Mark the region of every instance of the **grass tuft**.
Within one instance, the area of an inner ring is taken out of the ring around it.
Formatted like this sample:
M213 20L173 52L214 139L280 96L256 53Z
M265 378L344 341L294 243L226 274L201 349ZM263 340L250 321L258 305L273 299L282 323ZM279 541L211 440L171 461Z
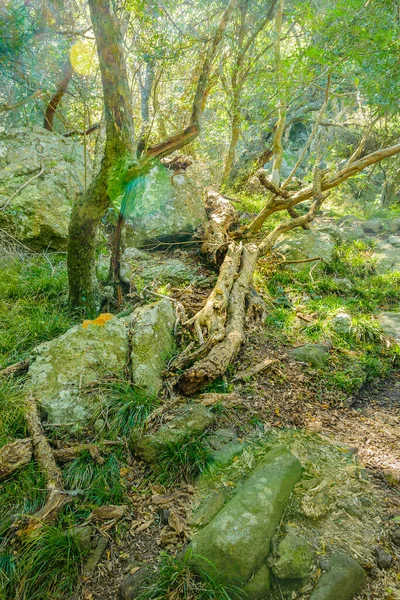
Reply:
M102 408L102 414L105 413L109 427L109 434L126 436L137 426L141 426L154 408L158 402L156 397L149 396L145 391L135 388L128 382L122 380L105 384L103 390L105 397L105 410Z
M179 560L164 553L161 556L161 562L156 580L148 586L138 595L137 600L164 600L168 598L175 600L232 600L227 589L213 581L210 577L204 574L201 580L191 572L189 566L190 554Z
M194 440L189 438L182 441L168 444L165 449L159 453L157 462L153 469L157 480L164 485L173 485L183 480L188 483L195 481L196 479L212 461L211 452L204 444L202 436Z
M120 469L125 466L125 462L123 458L123 451L119 449L110 453L101 464L95 462L87 451L83 451L81 455L64 467L63 472L63 478L67 487L72 490L80 492L79 498L84 502L99 506L105 504L120 504L124 502L125 498L125 488L123 480L120 474Z
M85 554L81 549L74 535L57 527L48 527L42 531L25 539L22 543L17 557L13 557L9 552L0 553L0 580L7 600L57 600L70 597L78 580Z

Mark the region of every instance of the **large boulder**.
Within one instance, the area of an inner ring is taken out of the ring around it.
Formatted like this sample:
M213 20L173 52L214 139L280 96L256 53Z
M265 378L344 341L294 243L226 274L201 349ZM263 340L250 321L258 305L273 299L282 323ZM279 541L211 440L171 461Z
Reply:
M170 358L175 348L174 329L176 318L174 304L168 298L140 307L133 312L131 324L130 350L132 380L134 385L147 392L152 396L156 396L162 387L162 372L166 365L166 360Z
M227 503L213 520L196 534L191 544L191 560L193 569L204 573L228 587L245 586L254 576L257 580L257 592L247 597L254 599L262 597L262 592L267 593L270 584L267 570L263 567L269 553L271 540L281 519L287 502L295 484L300 480L302 468L298 460L282 446L269 452L261 463L238 491L231 501ZM263 582L264 590L260 589L260 578Z
M86 321L72 328L62 335L37 347L35 360L30 367L28 374L27 387L40 402L47 415L49 421L56 424L69 423L82 424L92 416L98 407L99 399L95 394L84 393L85 386L107 374L121 375L127 361L129 348L127 327L121 320L105 313L93 321Z
M38 127L32 128L20 127L0 134L0 227L6 229L17 239L32 249L52 249L59 250L67 244L69 218L73 203L84 190L85 182L85 161L83 148L72 140L50 132ZM86 158L86 174L90 173L90 162ZM38 177L33 179L42 169L43 173Z
M126 246L141 247L159 242L180 241L190 239L195 229L206 220L206 214L200 190L190 175L190 167L186 173L176 173L159 164L150 169L149 173L136 182L135 188L131 190L125 213L127 223L125 236Z
M289 261L300 261L318 257L328 264L332 262L334 253L335 243L335 239L331 234L314 230L293 230L282 240L273 247ZM296 270L310 269L315 263L300 263L289 265Z

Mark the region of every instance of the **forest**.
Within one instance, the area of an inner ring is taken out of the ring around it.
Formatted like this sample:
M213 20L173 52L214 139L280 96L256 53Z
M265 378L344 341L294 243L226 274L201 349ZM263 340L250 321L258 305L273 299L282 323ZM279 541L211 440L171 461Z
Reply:
M400 0L38 0L0 0L0 600L400 600Z

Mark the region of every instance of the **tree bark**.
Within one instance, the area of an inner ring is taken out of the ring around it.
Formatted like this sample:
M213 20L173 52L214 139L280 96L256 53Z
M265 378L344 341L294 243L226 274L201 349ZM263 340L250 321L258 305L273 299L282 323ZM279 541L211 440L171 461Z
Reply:
M87 190L74 206L71 217L69 228L68 261L69 289L69 301L73 307L82 309L88 313L94 313L99 305L99 299L95 269L95 255L99 223L111 203L110 187L120 185L121 172L125 163L134 153L133 117L122 41L117 20L111 8L109 0L89 0L89 5L94 33L96 38L103 89L106 130L106 138L104 156L98 173Z
M43 125L46 130L50 131L54 131L54 118L59 104L61 100L68 88L71 78L73 74L73 68L70 61L69 56L63 68L63 79L59 83L56 91L51 98L46 108Z

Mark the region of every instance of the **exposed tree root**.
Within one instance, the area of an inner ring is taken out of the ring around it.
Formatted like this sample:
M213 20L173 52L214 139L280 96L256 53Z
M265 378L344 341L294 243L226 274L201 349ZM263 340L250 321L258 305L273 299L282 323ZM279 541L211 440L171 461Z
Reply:
M237 212L228 199L215 190L208 188L205 192L205 206L209 219L204 227L202 234L204 241L201 250L203 255L207 258L209 262L216 266L220 266L223 261L226 252L230 241L228 233L232 226L237 223L239 216Z
M13 473L29 463L32 457L32 446L31 441L28 437L27 439L20 439L5 445L0 448L0 481L7 478Z
M208 298L205 305L196 315L186 322L186 325L194 324L197 332L200 344L204 343L202 331L203 326L207 329L208 336L222 337L225 329L226 313L228 308L230 293L237 273L239 268L242 251L242 246L231 243L220 270L219 276L215 286Z
M57 465L51 448L44 434L41 423L36 402L34 398L31 396L27 398L25 417L29 433L32 441L34 453L39 466L46 479L46 487L48 494L47 500L43 508L30 516L28 528L30 532L41 528L43 524L48 523L54 520L59 512L71 498L63 489L61 470Z
M178 390L185 395L189 395L198 391L225 373L228 366L238 351L244 339L244 331L246 311L245 301L247 296L259 255L258 247L250 245L241 251L241 262L237 274L231 274L234 280L229 297L226 326L223 339L213 347L205 358L197 362L180 376L177 383Z
M31 361L29 358L24 360L20 361L11 365L0 371L0 378L4 378L8 377L12 375L18 375L26 372L29 368Z

